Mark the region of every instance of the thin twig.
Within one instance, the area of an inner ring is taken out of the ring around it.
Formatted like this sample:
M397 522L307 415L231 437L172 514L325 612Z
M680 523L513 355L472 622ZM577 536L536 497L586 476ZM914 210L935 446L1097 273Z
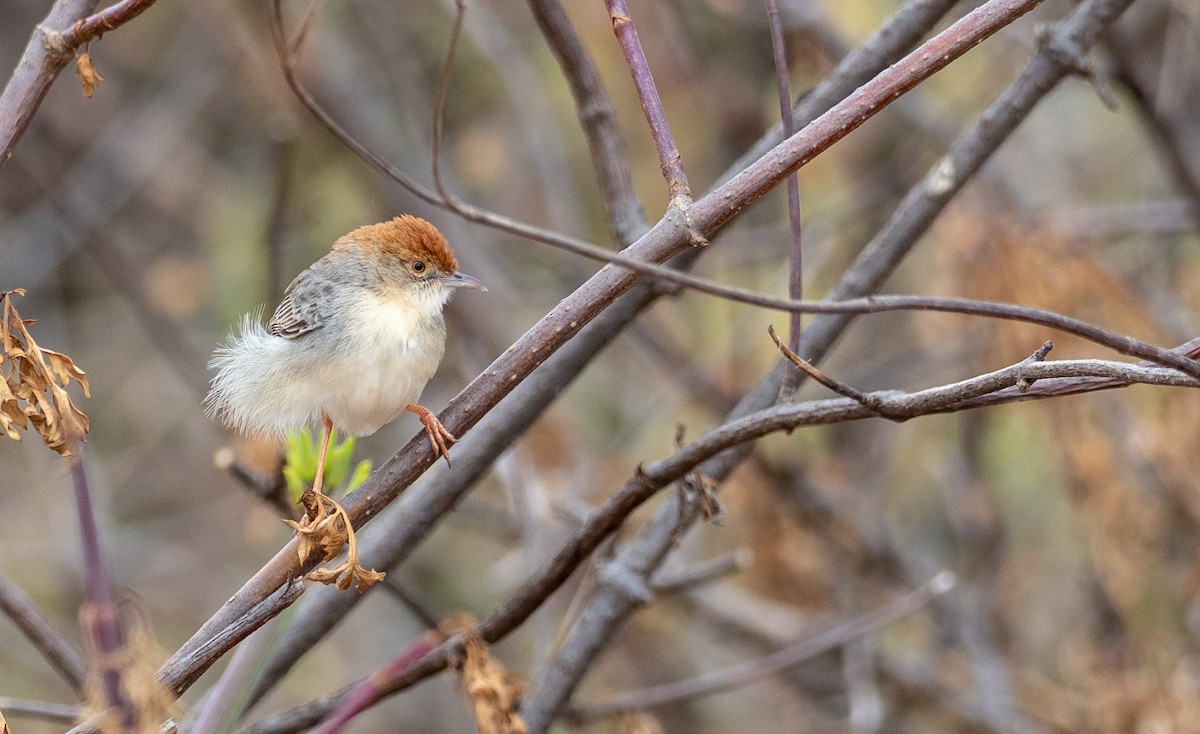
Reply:
M55 703L20 699L5 697L0 697L0 711L9 716L21 716L40 719L62 724L70 724L79 720L84 711L81 707Z
M1042 378L1030 373L1012 386L993 393L973 397L948 408L955 411L965 408L977 408L1032 400L1066 396L1126 387L1133 384L1121 374L1062 377L1032 384ZM1175 348L1176 353L1200 360L1200 337ZM1141 362L1132 366L1139 369L1153 367L1153 363Z
M876 632L883 627L916 611L927 604L930 600L954 587L956 579L948 572L942 572L924 584L881 607L756 660L672 683L613 695L596 702L574 707L567 712L568 718L578 721L585 721L630 710L639 710L704 696L744 686L763 679L843 645Z
M298 56L301 51L311 29L324 8L327 0L312 0L307 9L291 42L288 47L289 53L292 57Z
M451 26L450 34L438 77L433 106L433 119L431 149L431 163L433 184L444 205L451 206L454 198L446 189L442 180L440 160L441 156L445 106L448 95L449 74L456 52L464 21L466 8L465 0L455 0L455 12Z
M63 634L44 618L32 600L18 586L5 576L0 575L0 609L34 645L49 664L61 674L76 692L82 692L87 674L87 666L82 656Z
M768 334L785 358L796 368L823 386L840 395L854 400L880 417L896 420L898 419L888 414L886 403L879 399L840 382L826 375L815 366L799 357L795 352L781 341L774 330L773 326L768 325Z
M279 511L286 517L297 517L299 509L296 502L290 495L282 472L277 470L273 477L265 476L245 465L231 448L223 447L214 454L213 461L215 467L228 473L253 494Z
M776 76L782 127L784 136L789 137L795 133L795 125L786 52L778 6L776 0L766 0L767 11ZM798 174L794 173L787 178L787 195L789 222L792 239L789 263L789 299L794 301L803 300L803 261L802 234ZM800 313L791 313L789 321L789 345L792 352L799 352L802 333L802 317ZM792 369L786 374L780 393L780 400L790 400L798 388L801 380L798 370Z
M682 162L682 158L674 139L635 24L625 0L605 0L615 35L624 54L659 157L660 166L668 187L668 198L672 206L685 208L692 202L692 196Z

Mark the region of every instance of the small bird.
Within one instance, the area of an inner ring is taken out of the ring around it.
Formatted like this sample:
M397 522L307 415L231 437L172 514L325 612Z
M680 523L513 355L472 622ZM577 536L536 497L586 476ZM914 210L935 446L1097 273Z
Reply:
M265 328L253 314L245 316L239 333L216 351L209 367L217 371L205 402L208 415L241 432L266 437L282 437L288 429L321 424L323 431L313 491L319 495L329 439L334 425L354 436L370 435L406 410L418 414L435 453L449 461L447 442L457 441L430 410L415 403L443 357L445 342L444 305L459 288L487 290L478 280L458 271L457 259L442 234L429 222L408 214L382 223L360 227L337 240L331 251L295 278Z

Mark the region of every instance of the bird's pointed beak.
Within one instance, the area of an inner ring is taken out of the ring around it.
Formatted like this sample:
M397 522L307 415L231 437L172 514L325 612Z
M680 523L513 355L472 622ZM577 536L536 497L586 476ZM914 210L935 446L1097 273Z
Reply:
M455 288L463 288L474 289L486 292L487 288L477 279L460 271L456 271L450 275L442 277L441 281L445 286Z

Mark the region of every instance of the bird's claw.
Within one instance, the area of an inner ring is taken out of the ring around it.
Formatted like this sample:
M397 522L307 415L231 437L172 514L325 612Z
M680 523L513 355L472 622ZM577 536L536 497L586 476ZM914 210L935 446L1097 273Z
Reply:
M454 443L458 440L441 422L433 412L421 406L408 406L409 410L417 414L424 427L427 436L435 455L446 460L448 466L451 466L449 454L449 443Z

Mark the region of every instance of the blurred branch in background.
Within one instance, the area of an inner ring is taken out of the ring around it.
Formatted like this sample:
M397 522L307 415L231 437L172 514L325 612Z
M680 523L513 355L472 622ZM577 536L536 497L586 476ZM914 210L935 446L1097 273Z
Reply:
M879 628L916 610L936 596L952 589L955 582L952 574L944 573L882 608L815 635L770 655L731 669L715 671L692 679L638 691L630 691L614 695L600 701L573 708L565 712L564 718L577 721L613 715L622 711L639 710L691 698L712 694L750 684L872 633Z
M44 619L30 598L7 578L0 576L0 609L38 649L47 662L55 668L70 684L76 692L82 692L86 674L86 665L83 658L55 627Z

